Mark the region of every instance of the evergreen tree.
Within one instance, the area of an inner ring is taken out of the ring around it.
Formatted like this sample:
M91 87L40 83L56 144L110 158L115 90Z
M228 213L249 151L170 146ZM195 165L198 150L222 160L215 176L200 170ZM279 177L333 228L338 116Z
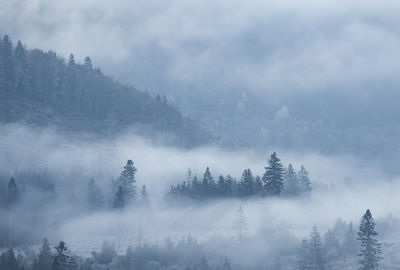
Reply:
M215 194L213 194L214 189L216 189L214 181L210 171L209 167L207 167L206 170L203 175L202 186L202 193L204 197L210 197Z
M30 85L28 71L28 66L26 54L25 50L22 45L22 44L19 40L16 47L15 46L14 54L15 76L15 85L17 93L22 94L30 94Z
M257 175L254 182L253 193L256 196L263 196L264 192L263 184L261 180L260 176Z
M12 93L14 89L14 73L13 52L13 46L10 40L8 35L4 35L2 40L0 55L0 67L1 73L4 77L5 86L7 94L8 95Z
M88 70L92 70L93 69L92 62L91 58L87 56L84 60L84 65Z
M361 220L360 224L359 229L357 240L359 240L361 244L361 250L359 254L361 258L359 262L360 264L360 270L373 270L378 268L379 262L382 258L381 255L382 251L381 249L381 245L376 238L377 234L378 234L375 230L375 222L373 218L369 209L367 209Z
M282 191L283 187L283 167L281 163L280 164L280 160L277 156L276 152L274 152L271 156L268 162L268 166L264 168L266 169L266 171L263 176L264 188L266 192L267 195L271 195L273 196L280 195Z
M50 247L49 248L49 244L46 238L43 241L41 250L40 251L38 258L38 260L34 263L33 268L35 270L51 270L53 259Z
M20 270L20 268L14 252L13 249L9 249L8 251L3 252L0 256L0 269L9 270Z
M253 195L254 185L254 179L250 169L245 169L242 174L241 179L238 186L239 196L246 197Z
M357 248L358 248L356 232L355 231L351 222L348 227L348 229L345 235L345 236L342 247L342 252L344 256L352 256L356 254L357 252Z
M300 247L297 259L297 265L299 270L310 270L312 265L311 264L311 256L310 247L309 243L307 239L303 239Z
M304 196L308 196L310 195L312 190L310 178L309 180L309 174L307 170L305 169L303 165L302 165L300 170L297 175L297 176L299 183L299 190L300 194Z
M299 185L295 170L294 169L292 165L293 164L289 164L287 168L284 173L284 188L283 193L287 196L295 196L299 195Z
M328 230L325 235L324 238L324 250L326 253L326 257L331 260L336 259L339 257L341 250L341 246L339 241L333 230Z
M77 264L76 260L72 257L66 254L67 248L64 241L60 241L58 245L55 247L56 251L52 265L51 270L76 270L77 268Z
M309 244L310 256L310 262L311 268L309 269L316 270L321 270L325 269L324 260L324 258L322 246L320 234L316 226L314 226L310 234Z
M124 170L122 171L120 176L117 181L120 187L121 186L122 188L126 199L132 199L134 198L136 194L136 190L135 183L136 183L135 174L137 170L134 166L134 164L132 160L128 160L125 166L124 165Z
M122 187L120 185L118 188L117 194L116 192L115 197L113 203L113 208L116 209L122 209L125 205L125 193Z
M221 197L225 197L226 195L226 189L225 180L223 176L224 175L220 175L218 178L217 187L217 195Z

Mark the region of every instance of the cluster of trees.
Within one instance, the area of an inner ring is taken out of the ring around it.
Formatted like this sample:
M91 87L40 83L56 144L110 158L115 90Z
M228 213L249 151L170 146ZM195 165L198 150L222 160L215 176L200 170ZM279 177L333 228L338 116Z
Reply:
M245 198L252 197L275 196L297 197L298 196L309 196L312 189L308 171L302 165L300 170L296 172L291 164L284 168L275 151L270 157L268 164L262 177L253 175L250 169L245 169L239 181L228 175L225 177L221 174L216 182L213 177L208 166L203 175L202 179L198 179L196 175L192 176L191 170L188 173L188 179L179 184L171 186L168 195L172 198L186 197L194 199L222 198L229 197L238 197Z
M358 255L359 259L359 270L373 270L378 269L379 262L382 258L381 256L382 252L381 245L376 237L377 233L375 229L375 222L369 209L368 209L361 219L357 235L351 222L346 232L340 237L340 231L343 226L342 222L337 222L334 229L328 231L325 235L323 242L316 226L314 226L308 239L303 239L300 246L297 265L299 270L320 270L329 269L329 262L348 257L353 257ZM341 241L337 238L342 238Z
M105 241L100 252L92 251L92 258L85 259L77 256L72 256L68 251L66 244L62 240L55 248L53 253L48 242L45 238L38 255L25 256L21 253L16 256L13 249L3 252L0 256L0 269L15 270L99 270L107 269L110 270L129 270L133 269L156 270L165 270L169 269L184 270L231 270L231 265L228 259L213 258L212 263L203 253L201 247L193 237L186 237L176 243L167 239L165 245L139 246L135 248L129 247L124 255L118 255L112 245Z
M0 40L0 120L8 122L17 121L28 118L39 124L50 121L56 116L60 117L75 129L102 132L112 132L128 128L135 124L142 124L149 125L159 130L166 131L177 136L182 144L193 145L206 142L210 139L210 135L201 130L190 120L182 116L176 108L168 104L165 99L152 97L147 93L139 91L132 87L120 84L111 78L106 76L98 69L93 67L91 57L86 57L83 64L77 64L72 53L67 61L52 51L45 52L37 49L31 50L26 50L19 40L14 48L8 35L4 35ZM35 115L40 111L42 112L40 116Z

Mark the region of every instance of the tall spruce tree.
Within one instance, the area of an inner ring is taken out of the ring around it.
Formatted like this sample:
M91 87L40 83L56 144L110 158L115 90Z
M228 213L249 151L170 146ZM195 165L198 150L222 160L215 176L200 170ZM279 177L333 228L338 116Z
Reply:
M135 174L137 170L134 166L134 164L132 160L128 160L120 176L117 181L119 186L122 187L124 193L125 199L134 199L136 195L136 189L135 182L136 184Z
M7 202L9 207L10 207L14 206L17 202L19 197L19 189L14 178L11 178L8 184L7 195Z
M310 178L309 180L309 174L307 170L305 169L303 165L302 164L301 168L297 174L297 176L299 184L299 190L300 194L304 196L308 196L310 195L312 190Z
M381 254L382 254L381 245L375 237L379 234L375 230L375 222L369 209L367 209L360 222L359 230L357 240L359 240L361 244L361 250L359 254L361 258L359 262L360 264L359 270L373 270L378 268L379 262L382 259Z
M277 155L275 151L270 157L267 168L266 166L265 168L266 170L264 174L262 179L264 183L264 188L267 195L274 196L280 195L282 191L283 187L283 167L281 163L279 157L278 159Z
M345 232L344 240L342 246L342 255L346 257L348 257L356 255L357 253L358 248L357 237L356 231L354 230L352 222L348 225L348 229L346 233Z
M292 165L293 164L289 164L287 168L284 172L284 178L283 176L284 182L284 187L283 191L284 195L291 197L299 195L299 182L297 178L296 173Z
M238 188L239 194L239 196L244 197L248 197L252 195L253 195L254 185L254 179L250 169L245 169L242 174L239 184Z
M297 258L297 266L299 270L310 270L311 268L311 256L310 247L309 243L307 239L303 239L300 246Z
M210 171L209 167L207 167L206 170L203 175L203 179L201 184L203 197L211 197L215 194L213 194L216 188L216 186Z
M123 186L119 186L114 198L113 204L113 208L116 209L120 209L124 208L124 207L126 203L125 197L125 193L122 187Z
M310 234L309 242L310 258L310 262L311 268L309 269L316 270L321 270L325 269L324 252L322 246L321 237L319 232L316 226L314 226Z
M53 261L53 258L51 250L49 246L48 240L45 238L43 241L41 250L40 251L38 258L37 262L36 260L33 266L33 270L51 270L52 265Z

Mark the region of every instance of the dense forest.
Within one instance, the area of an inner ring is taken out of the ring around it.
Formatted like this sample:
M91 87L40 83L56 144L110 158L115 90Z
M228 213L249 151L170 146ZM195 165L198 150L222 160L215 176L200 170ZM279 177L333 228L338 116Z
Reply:
M153 97L132 87L124 85L105 75L99 69L95 68L90 57L86 57L83 64L76 63L72 53L67 61L52 51L45 52L39 49L27 50L19 40L14 47L8 35L4 35L0 42L0 121L4 123L17 122L39 126L52 125L64 129L78 131L89 131L104 135L133 130L137 133L151 137L156 137L155 133L163 133L168 140L179 145L190 146L202 144L211 140L211 135L202 130L191 120L181 115L178 109L168 104L166 97L158 95Z
M336 221L334 227L326 232L323 238L315 225L313 227L308 237L303 239L296 248L282 255L257 257L257 254L249 254L243 249L239 249L242 256L247 256L256 261L257 267L246 268L237 263L235 259L228 259L233 256L225 250L214 250L209 243L201 243L194 237L188 236L174 242L167 238L164 244L149 245L145 243L140 243L135 247L129 246L124 253L118 254L113 243L104 241L100 252L92 250L90 258L75 255L67 247L65 242L61 241L52 249L47 239L44 239L39 251L25 250L17 253L12 249L5 250L0 255L0 269L15 270L29 269L34 270L98 270L102 269L117 270L130 270L134 269L153 270L204 270L257 269L263 268L270 269L291 269L308 270L341 269L347 264L348 269L372 270L377 269L382 258L382 245L378 239L374 220L369 209L362 215L357 233L352 224L348 224L340 219ZM238 212L238 218L235 224L238 234L232 239L224 243L226 248L232 249L244 244L250 245L252 238L247 236L243 236L242 231L246 223L241 207ZM257 240L263 242L262 238Z

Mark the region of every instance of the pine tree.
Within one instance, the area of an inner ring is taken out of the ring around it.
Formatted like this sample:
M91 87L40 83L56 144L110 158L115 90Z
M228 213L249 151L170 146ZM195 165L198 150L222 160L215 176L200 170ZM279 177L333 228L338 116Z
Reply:
M283 193L287 196L291 196L291 197L300 195L299 194L299 183L297 178L296 173L292 165L293 164L289 164L287 168L284 173L284 188Z
M361 220L360 224L359 229L357 240L359 240L361 244L361 250L359 254L361 258L359 262L360 264L360 270L373 270L378 268L379 262L382 258L381 255L382 251L381 249L381 245L376 238L377 234L378 234L375 230L375 222L369 209L367 209Z
M239 196L243 197L247 197L253 195L254 185L254 179L250 169L245 169L242 174L241 179L238 186Z
M72 257L66 254L67 248L64 241L60 241L58 245L55 247L56 251L52 265L51 270L76 270L77 268L77 264L76 260Z
M226 189L225 180L223 176L224 175L220 175L218 178L217 187L217 192L218 196L222 197L226 196Z
M328 259L336 259L339 257L341 250L341 246L339 241L336 235L333 230L328 230L325 235L324 238L324 250L326 253L327 260Z
M348 227L348 229L345 235L345 236L342 247L342 254L345 256L352 256L356 254L357 252L358 245L356 240L357 240L356 232L355 231L351 222Z
M33 270L51 270L53 259L50 247L49 248L49 244L46 238L43 240L42 247L39 254L38 259L34 264L33 266Z
M312 269L311 266L311 256L310 247L309 243L307 239L303 239L300 247L297 259L297 266L299 270L308 270Z
M9 249L8 251L3 252L0 256L0 269L9 270L20 270L20 268L14 252L13 249Z
M28 71L27 70L28 66L26 54L25 50L22 45L22 44L19 40L16 47L15 46L14 54L15 76L15 85L17 93L22 94L30 94L30 87Z
M264 192L263 184L261 180L260 176L257 175L254 182L253 190L253 194L256 196L263 196Z
M113 202L113 208L116 209L122 209L125 205L125 193L122 187L120 186L119 186Z
M304 196L308 196L310 195L312 190L310 178L309 180L309 174L307 170L305 169L303 165L302 165L300 170L297 175L297 176L299 183L299 190L300 194Z
M207 167L206 170L203 175L202 186L202 193L203 197L212 197L214 189L216 189L215 183L211 174L209 167Z
M322 246L320 234L316 226L314 226L310 234L309 244L310 252L310 260L311 268L309 269L316 270L321 270L325 269L324 260L324 258Z
M93 69L92 62L91 58L88 56L84 59L84 65L88 70L92 70Z
M276 196L281 194L283 187L283 167L275 151L271 156L268 162L268 166L264 168L266 169L266 171L263 176L264 188L266 192L267 195Z
M4 77L5 85L7 94L11 94L14 88L14 72L13 51L13 46L10 40L8 35L4 35L2 41L0 55L0 68L1 72Z
M136 184L135 174L137 170L134 166L134 164L132 160L128 160L125 166L124 165L124 170L122 171L120 176L117 181L118 185L122 187L124 193L125 199L134 199L136 195L136 189L135 182Z

